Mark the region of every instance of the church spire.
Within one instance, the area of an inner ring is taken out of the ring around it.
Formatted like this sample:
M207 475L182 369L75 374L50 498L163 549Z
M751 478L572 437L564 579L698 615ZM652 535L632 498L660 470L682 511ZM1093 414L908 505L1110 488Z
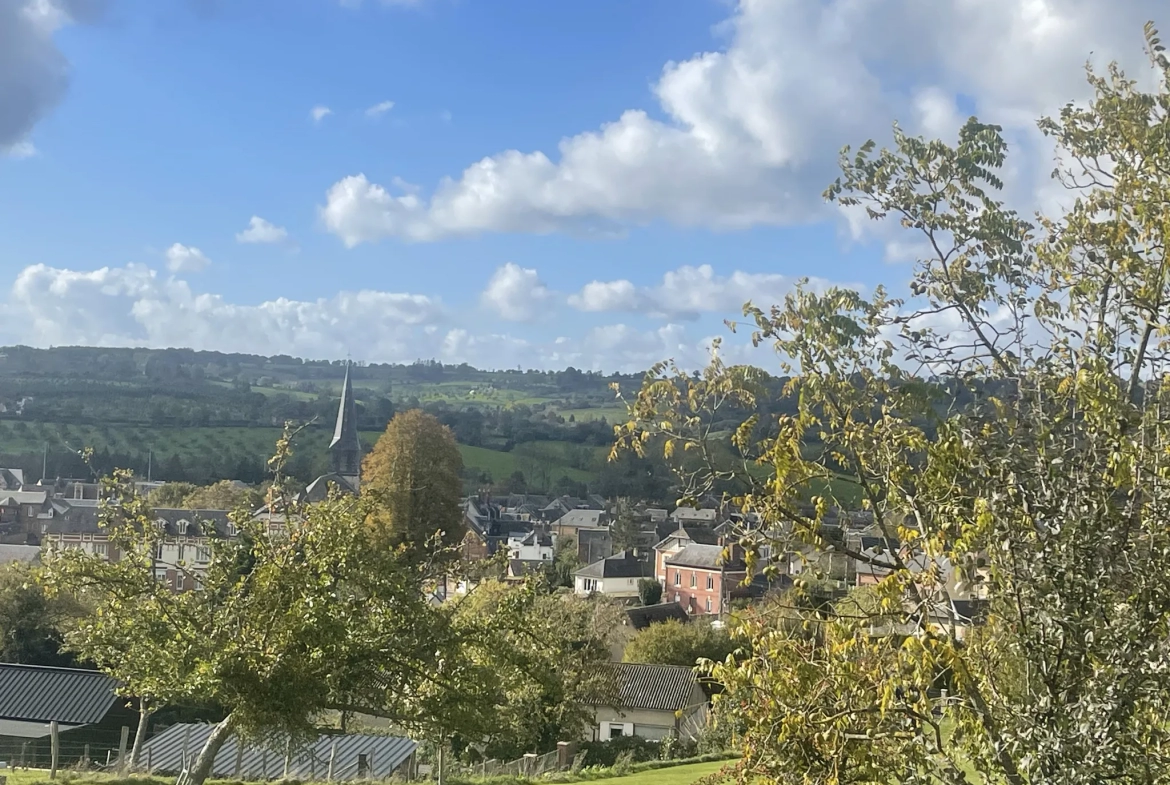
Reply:
M333 438L329 446L329 451L333 472L350 482L356 491L359 487L360 476L361 448L356 419L356 406L350 376L350 363L347 362L345 374Z

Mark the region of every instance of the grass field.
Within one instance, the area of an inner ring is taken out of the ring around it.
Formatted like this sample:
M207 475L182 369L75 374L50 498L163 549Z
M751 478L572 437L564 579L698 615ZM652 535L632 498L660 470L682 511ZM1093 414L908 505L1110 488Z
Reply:
M676 766L640 772L620 777L592 780L588 781L589 785L689 785L702 778L718 772L723 767L730 765L735 761L719 761Z
M281 428L243 427L172 428L144 426L91 426L5 420L0 422L0 454L39 454L46 444L52 453L91 447L98 451L105 449L116 454L142 454L152 450L157 467L175 455L187 466L197 465L211 456L247 457L259 461L271 456ZM562 477L585 483L594 475L590 469L604 459L605 448L590 448L565 442L550 441L520 444L511 452L460 444L460 450L466 467L488 472L494 480L503 480L519 469L528 477L546 479L551 483ZM297 453L324 456L332 432L322 427L301 431L294 446ZM364 443L373 444L382 433L370 431L360 433Z
M675 766L630 774L625 776L583 781L589 785L689 785L702 778L710 775L733 762L721 761ZM122 783L133 783L137 785L168 785L174 782L173 778L150 777L123 779L100 775L62 771L55 782L76 785L87 785L94 782L103 785L118 785ZM7 777L7 785L30 785L50 782L47 770L4 772ZM223 782L215 780L209 780L210 785Z
M571 415L575 421L583 422L604 419L611 424L622 422L628 419L628 409L624 404L604 407L575 409L571 408L558 409L558 414L567 420Z

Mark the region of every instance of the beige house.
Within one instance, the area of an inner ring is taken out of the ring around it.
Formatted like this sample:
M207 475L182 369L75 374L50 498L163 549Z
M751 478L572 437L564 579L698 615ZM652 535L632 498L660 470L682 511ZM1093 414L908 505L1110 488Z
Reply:
M687 740L695 739L706 723L708 701L692 669L686 667L651 664L620 663L616 665L620 682L620 706L597 706L591 740L607 741L617 737L634 735L656 741L671 737Z

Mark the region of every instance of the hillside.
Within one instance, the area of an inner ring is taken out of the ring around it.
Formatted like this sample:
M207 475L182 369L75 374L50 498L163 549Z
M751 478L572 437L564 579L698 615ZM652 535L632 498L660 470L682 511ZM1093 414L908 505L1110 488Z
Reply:
M345 363L177 350L0 347L0 465L26 469L30 477L40 477L43 467L50 475L75 476L126 465L155 478L204 482L228 478L259 482L284 421L308 425L298 438L291 472L304 482L326 470L326 449ZM495 485L543 491L577 492L600 478L614 422L626 414L616 403L611 383L635 388L640 379L575 371L483 371L469 366L419 362L409 365L354 365L352 369L362 441L371 446L395 411L421 406L453 429L463 452L467 488ZM96 451L90 468L77 455L84 446Z

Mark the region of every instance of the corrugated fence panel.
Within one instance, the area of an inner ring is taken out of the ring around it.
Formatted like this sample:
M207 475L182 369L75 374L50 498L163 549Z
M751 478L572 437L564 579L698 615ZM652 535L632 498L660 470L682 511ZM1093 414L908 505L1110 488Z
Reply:
M370 777L377 779L388 778L409 759L418 745L408 738L359 734L332 735L323 733L313 744L291 751L288 775L300 779L323 779L327 774L330 757L335 743L334 779L342 780L358 778L359 755L365 755ZM280 744L270 747L245 743L242 755L237 758L237 739L231 736L216 756L212 772L213 778L276 779L284 777L286 751ZM204 724L181 724L172 726L148 741L143 748L141 761L157 773L176 774L183 768L184 754L190 759L196 757L211 732L211 726Z

